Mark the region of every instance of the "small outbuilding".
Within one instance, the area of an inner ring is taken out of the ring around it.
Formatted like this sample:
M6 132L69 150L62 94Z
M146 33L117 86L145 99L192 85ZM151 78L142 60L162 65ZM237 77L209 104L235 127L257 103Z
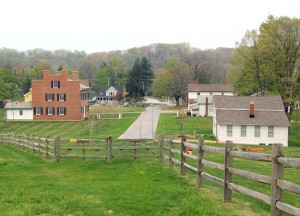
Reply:
M9 103L8 101L4 108L5 110L5 117L7 121L32 121L33 119L33 114L32 103L30 102L24 102L14 101L10 101Z
M259 96L255 97L245 96L214 96L212 101L213 107L213 132L219 142L224 142L230 140L239 144L246 144L269 145L275 143L280 143L288 147L288 129L291 124L285 112L281 96Z

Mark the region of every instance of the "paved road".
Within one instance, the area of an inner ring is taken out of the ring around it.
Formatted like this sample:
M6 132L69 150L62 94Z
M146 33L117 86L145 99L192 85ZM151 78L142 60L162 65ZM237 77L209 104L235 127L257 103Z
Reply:
M160 113L160 108L157 106L151 106L146 108L146 109L138 118L118 139L119 140L135 140L146 139L151 140L149 139L154 139Z

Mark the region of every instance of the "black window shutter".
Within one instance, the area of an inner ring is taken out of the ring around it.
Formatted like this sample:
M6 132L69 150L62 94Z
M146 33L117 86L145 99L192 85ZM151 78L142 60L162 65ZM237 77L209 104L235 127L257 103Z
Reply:
M57 101L59 101L59 94L57 94Z
M48 107L46 107L46 115L48 115Z
M66 115L66 108L64 108L64 115Z
M60 88L60 81L58 81L58 88Z
M34 107L34 115L36 115L36 107Z
M64 101L66 101L66 94L64 94Z
M53 88L53 81L51 81L51 88Z

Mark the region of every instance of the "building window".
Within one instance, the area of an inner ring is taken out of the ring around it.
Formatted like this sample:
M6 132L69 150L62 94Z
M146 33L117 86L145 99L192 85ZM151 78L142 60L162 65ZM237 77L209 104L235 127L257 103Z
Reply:
M51 88L60 88L60 81L51 81Z
M232 137L232 132L233 126L231 125L227 125L227 137Z
M42 115L43 113L43 108L41 107L35 107L34 110L34 115Z
M46 115L54 115L55 113L54 107L46 107Z
M114 92L109 92L109 96L114 96Z
M66 108L64 107L58 107L57 110L58 115L66 115Z
M268 126L268 137L274 137L274 126Z
M241 137L246 137L246 129L247 129L245 125L242 125L241 128Z
M23 115L23 111L21 110L20 109L19 115L22 116Z
M256 137L260 137L260 126L255 126L255 132L254 136Z
M46 101L54 101L54 94L51 94L47 93L46 96Z
M66 101L66 94L57 94L57 101Z

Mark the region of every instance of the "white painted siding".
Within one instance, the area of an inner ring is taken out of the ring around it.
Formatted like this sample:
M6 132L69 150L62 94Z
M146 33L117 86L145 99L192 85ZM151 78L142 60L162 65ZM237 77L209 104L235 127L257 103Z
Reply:
M212 94L209 92L200 92L200 95L203 96L208 96Z
M267 145L275 143L280 143L284 145L284 146L288 146L288 127L274 127L274 137L268 137L268 126L261 126L260 129L260 137L255 137L255 126L247 126L247 130L246 137L241 137L241 126L239 125L234 125L233 128L233 132L232 137L227 137L227 125L217 125L217 129L214 129L214 134L217 133L217 137L218 141L223 142L227 141L225 140L230 140L237 144L254 144L258 145L261 143L265 143L263 144Z
M224 96L233 96L233 93L231 92L224 92Z
M20 121L33 120L33 110L31 109L6 109L6 120L10 121L14 120L16 121ZM23 111L23 115L20 115L20 111Z
M188 99L197 99L197 92L189 92L188 95Z

